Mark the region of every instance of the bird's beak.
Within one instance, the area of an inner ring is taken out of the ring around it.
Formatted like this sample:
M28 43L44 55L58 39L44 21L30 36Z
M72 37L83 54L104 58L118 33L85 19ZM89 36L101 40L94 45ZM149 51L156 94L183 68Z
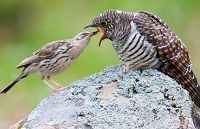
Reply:
M91 23L87 25L83 28L85 29L91 27L95 27L93 23Z
M96 31L90 32L89 35L91 37L95 35L100 31L98 30Z
M92 35L96 35L99 31L99 30L92 32Z
M96 27L97 28L97 32L101 31L102 33L99 43L99 47L100 47L102 40L106 38L104 37L105 35L105 29L102 28L94 25L95 24L91 23L87 25L83 28L85 29L91 27Z

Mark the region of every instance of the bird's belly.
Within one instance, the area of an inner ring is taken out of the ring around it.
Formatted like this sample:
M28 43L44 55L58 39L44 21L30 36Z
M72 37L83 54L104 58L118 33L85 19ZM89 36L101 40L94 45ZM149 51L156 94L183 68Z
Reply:
M50 76L59 74L65 71L68 66L68 64L64 63L66 64L58 65L58 66L54 68L49 70L49 71L46 72L46 76Z
M68 58L65 59L64 57L62 60L51 60L51 63L47 63L41 62L40 64L39 73L43 74L41 75L49 76L56 75L61 73L65 71L67 67L71 64L71 60ZM47 65L44 65L45 64Z
M129 39L126 43L124 43L120 50L116 50L119 58L124 66L124 68L126 72L132 70L149 68L156 67L159 65L159 59L155 56L157 56L157 51L155 50L155 46L154 46L150 43L144 39L144 37L138 34L134 34L137 36L132 36L131 38L133 39Z

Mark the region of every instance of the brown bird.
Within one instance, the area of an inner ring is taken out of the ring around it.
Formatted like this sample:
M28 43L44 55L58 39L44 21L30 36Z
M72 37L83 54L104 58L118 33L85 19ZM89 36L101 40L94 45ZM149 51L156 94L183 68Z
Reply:
M91 40L91 37L97 33L97 31L94 32L82 32L80 33L72 39L69 39L54 41L47 44L37 51L23 60L17 67L18 68L24 68L21 74L17 77L7 86L0 92L2 93L0 94L5 93L11 89L17 82L29 75L33 73L37 73L41 74L42 78L41 78L44 83L48 86L55 92L58 91L46 81L44 80L46 76L48 78L47 79L60 88L62 87L62 86L50 78L53 74L54 75L58 74L62 72L68 67L69 67L72 62L79 56Z
M102 34L101 38L99 42L99 47L102 40L107 39L111 40L114 48L119 58L124 66L125 71L140 69L150 68L154 68L169 76L174 79L186 89L189 93L192 99L197 106L200 107L200 87L194 74L191 67L192 66L189 54L185 46L178 36L172 32L165 22L156 16L148 12L142 11L134 13L135 12L125 12L117 10L107 10L98 16L89 24L84 28L92 27L96 27L101 30Z

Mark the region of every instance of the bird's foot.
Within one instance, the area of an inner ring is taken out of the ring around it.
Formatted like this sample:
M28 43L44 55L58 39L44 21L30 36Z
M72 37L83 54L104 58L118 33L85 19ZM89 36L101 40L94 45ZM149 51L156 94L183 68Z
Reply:
M65 89L66 88L62 86L61 85L59 89L53 89L53 93L56 93L61 91Z

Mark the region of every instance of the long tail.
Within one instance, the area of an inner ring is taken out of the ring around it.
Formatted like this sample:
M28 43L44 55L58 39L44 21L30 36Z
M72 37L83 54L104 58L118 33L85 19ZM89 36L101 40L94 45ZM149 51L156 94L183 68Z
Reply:
M197 80L192 70L191 70L185 74L181 71L179 69L175 69L176 67L177 66L170 65L166 68L168 69L158 69L162 72L166 74L177 81L178 83L182 85L182 87L188 91L191 98L194 103L200 108L200 85L199 85Z
M26 74L23 72L18 76L7 86L0 92L0 94L4 94L10 90L16 83L27 76L29 74Z
M190 92L190 95L195 104L200 108L200 85L198 84L193 90L195 91ZM188 89L188 91L189 91L189 90ZM193 92L194 92L194 93L193 94Z
M191 98L194 103L200 108L200 85L199 85L197 80L192 70L186 75L180 76L175 79L177 82L181 84L183 88L184 88L188 91Z

